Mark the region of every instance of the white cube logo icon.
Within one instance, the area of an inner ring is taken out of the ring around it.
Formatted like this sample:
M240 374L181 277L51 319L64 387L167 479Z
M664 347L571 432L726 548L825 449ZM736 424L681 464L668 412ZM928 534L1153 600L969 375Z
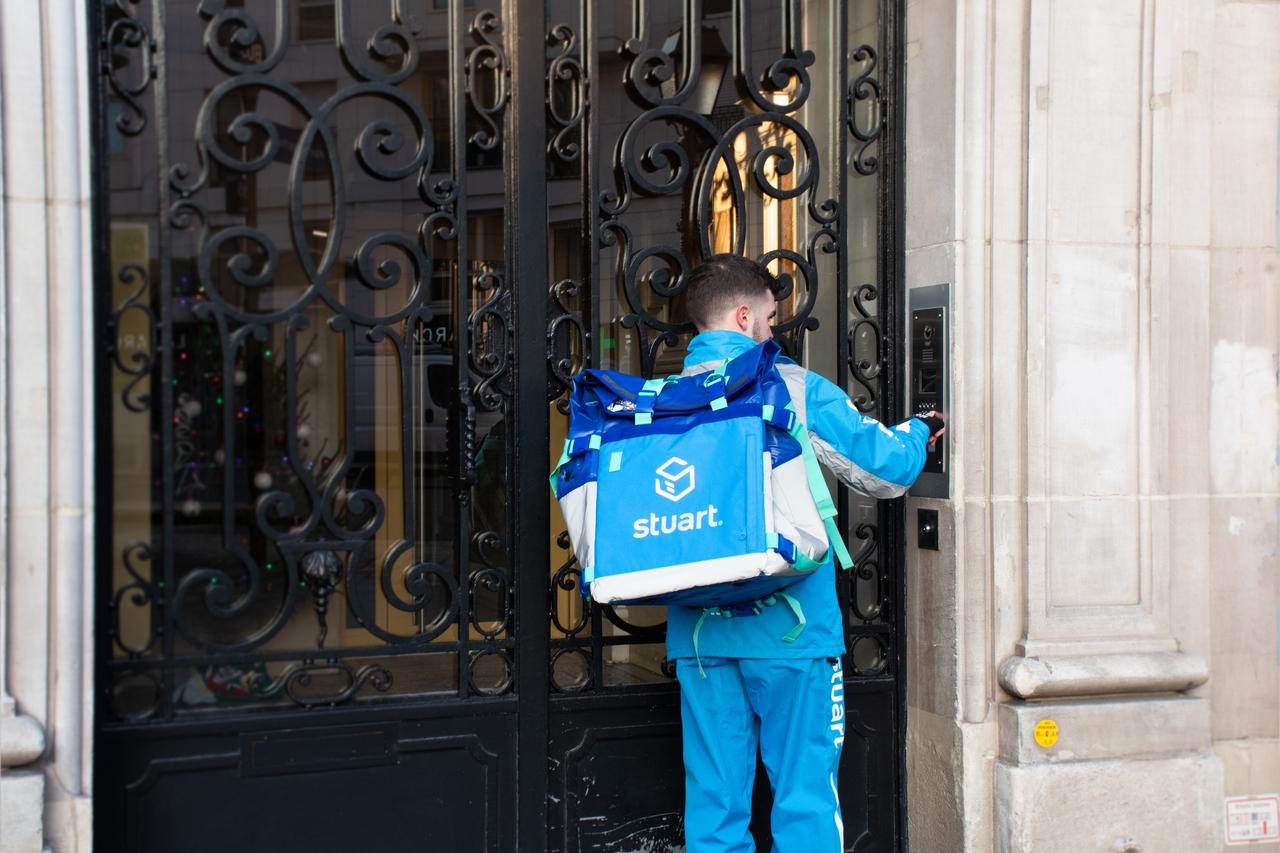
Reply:
M680 500L695 489L695 468L684 460L673 456L656 469L655 491L659 495L673 502Z

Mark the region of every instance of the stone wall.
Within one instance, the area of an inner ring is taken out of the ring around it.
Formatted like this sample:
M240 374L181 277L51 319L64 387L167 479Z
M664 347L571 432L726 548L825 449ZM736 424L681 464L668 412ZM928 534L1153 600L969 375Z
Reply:
M950 501L911 500L908 507L909 540L919 506L941 509L943 549L909 551L909 823L914 850L1091 851L1217 850L1223 846L1223 796L1280 790L1280 590L1276 572L1280 413L1277 380L1280 309L1277 244L1280 4L1169 2L921 2L908 3L907 287L953 283L952 484ZM1060 740L1046 749L1035 742L1033 728L1044 718L1058 722Z
M907 286L953 283L953 477L950 501L910 500L908 531L920 506L942 510L942 550L908 553L909 820L913 851L1163 851L1220 849L1223 796L1280 791L1280 651L1277 647L1278 341L1280 337L1280 174L1280 2L959 2L917 0L908 4ZM0 534L0 816L4 851L89 851L92 650L90 382L87 51L83 3L0 4L0 326L2 330ZM1032 732L1047 717L1058 722L1059 739L1046 749Z
M1212 16L1212 74L1203 76L1200 92L1212 102L1207 160L1210 165L1208 278L1194 294L1205 315L1195 326L1195 352L1184 352L1182 362L1208 391L1208 423L1184 441L1199 441L1213 448L1196 472L1195 482L1206 495L1194 510L1208 524L1186 524L1188 551L1209 566L1207 582L1202 589L1185 589L1185 624L1202 626L1198 637L1189 628L1186 639L1211 660L1211 682L1196 693L1211 700L1213 749L1224 765L1227 796L1280 791L1280 541L1280 510L1277 499L1280 423L1276 402L1280 340L1280 45L1280 4L1219 3ZM1203 392L1195 402L1204 407Z

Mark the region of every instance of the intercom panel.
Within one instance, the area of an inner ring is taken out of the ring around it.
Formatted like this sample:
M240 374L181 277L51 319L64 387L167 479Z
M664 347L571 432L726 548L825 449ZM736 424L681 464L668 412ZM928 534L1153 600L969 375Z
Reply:
M941 412L948 421L948 430L928 453L922 473L910 491L912 496L949 498L949 450L951 429L949 409L949 327L950 323L949 284L941 284L909 290L910 321L909 328L910 354L908 399L912 416L932 411Z

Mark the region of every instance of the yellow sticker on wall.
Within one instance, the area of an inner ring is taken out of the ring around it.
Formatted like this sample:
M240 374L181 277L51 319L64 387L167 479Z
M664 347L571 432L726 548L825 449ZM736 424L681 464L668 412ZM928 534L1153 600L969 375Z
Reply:
M1044 748L1052 747L1058 741L1059 731L1058 723L1051 719L1046 719L1038 722L1034 730L1034 736L1038 745Z

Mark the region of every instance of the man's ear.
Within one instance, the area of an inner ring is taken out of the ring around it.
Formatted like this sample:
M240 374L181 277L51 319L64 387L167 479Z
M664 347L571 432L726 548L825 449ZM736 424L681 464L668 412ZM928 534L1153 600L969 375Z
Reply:
M747 305L741 304L734 310L734 321L739 330L745 333L749 330L750 316L750 310Z

